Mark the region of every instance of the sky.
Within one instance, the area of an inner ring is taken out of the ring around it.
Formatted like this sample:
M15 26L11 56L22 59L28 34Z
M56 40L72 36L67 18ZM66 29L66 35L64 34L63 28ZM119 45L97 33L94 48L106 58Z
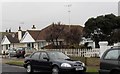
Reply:
M37 29L42 29L49 25L53 22L58 23L56 22L60 22L64 24L69 24L69 18L70 20L70 24L75 25L79 25L84 26L84 24L89 18L94 17L101 15L109 14L114 13L112 14L118 15L118 2L3 2L2 5L2 29L0 31L4 31L11 28L13 32L14 31L17 31L19 26L21 26L23 30L29 29L33 26L31 25L36 25ZM71 5L71 7L67 7L67 5ZM69 10L71 11L70 13L68 12Z

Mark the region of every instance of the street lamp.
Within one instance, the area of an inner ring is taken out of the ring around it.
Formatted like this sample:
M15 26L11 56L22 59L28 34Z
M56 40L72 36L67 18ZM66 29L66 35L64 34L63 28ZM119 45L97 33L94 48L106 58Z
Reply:
M70 29L71 17L70 18L71 12L70 7L71 9L72 4L68 4L68 5L65 6L68 7L68 17L69 25L69 29Z

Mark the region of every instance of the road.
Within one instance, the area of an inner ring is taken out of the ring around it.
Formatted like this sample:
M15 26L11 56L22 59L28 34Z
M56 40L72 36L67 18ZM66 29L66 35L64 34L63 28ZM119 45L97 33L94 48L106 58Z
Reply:
M26 74L26 72L24 68L22 67L15 66L4 64L2 64L2 74Z

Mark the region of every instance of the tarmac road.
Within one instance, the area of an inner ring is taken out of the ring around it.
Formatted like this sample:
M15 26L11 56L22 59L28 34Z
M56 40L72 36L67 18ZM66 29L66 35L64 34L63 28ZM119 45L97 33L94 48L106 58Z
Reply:
M22 67L9 65L5 64L2 64L2 74L26 74L26 70Z

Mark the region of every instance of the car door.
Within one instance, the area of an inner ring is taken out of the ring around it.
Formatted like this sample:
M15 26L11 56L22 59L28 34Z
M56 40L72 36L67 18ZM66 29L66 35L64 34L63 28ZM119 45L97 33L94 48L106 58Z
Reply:
M106 72L111 72L109 71L115 68L118 67L119 62L118 61L118 60L120 53L119 54L120 50L116 49L114 49L109 51L108 51L104 56L101 62L101 65L100 65L102 69Z
M40 57L40 52L38 52L34 53L31 57L31 63L34 69L37 69L35 70L39 69L39 65Z
M48 60L50 60L48 54L45 52L41 52L40 58L39 65L43 71L51 71L52 67L52 63ZM45 60L45 58L46 58L46 59Z

